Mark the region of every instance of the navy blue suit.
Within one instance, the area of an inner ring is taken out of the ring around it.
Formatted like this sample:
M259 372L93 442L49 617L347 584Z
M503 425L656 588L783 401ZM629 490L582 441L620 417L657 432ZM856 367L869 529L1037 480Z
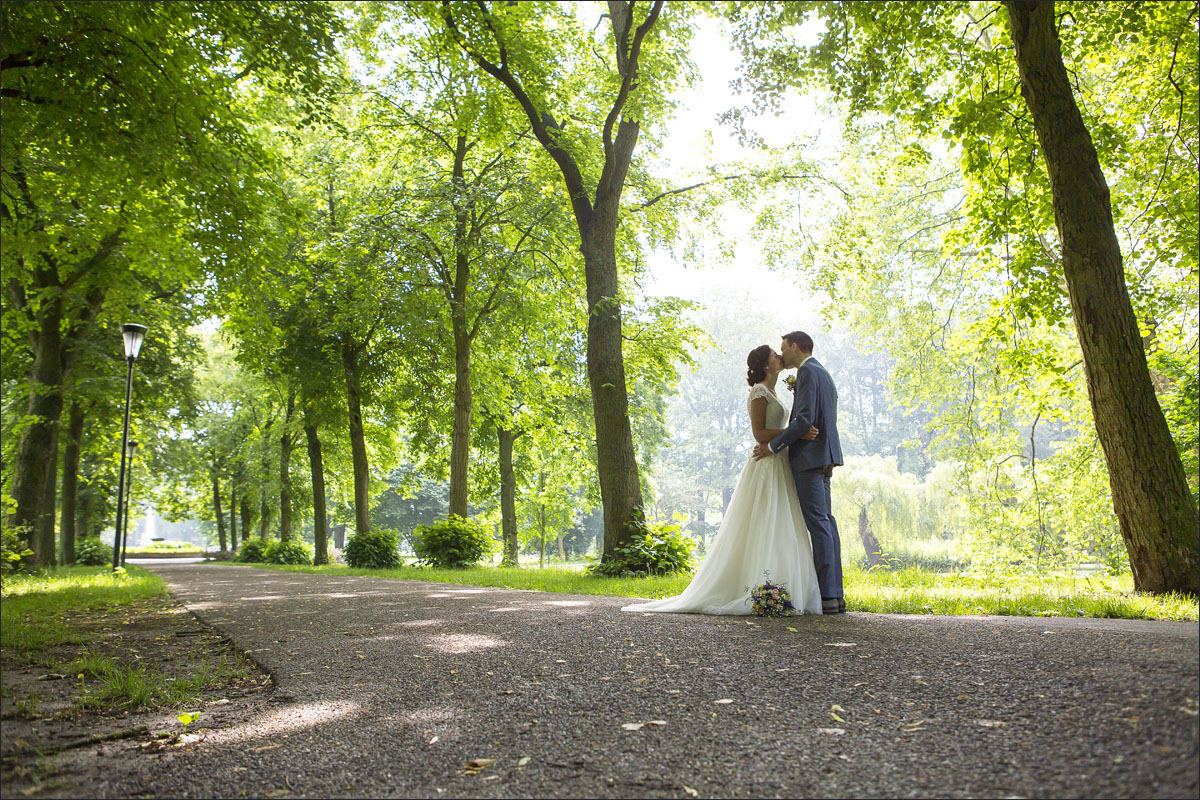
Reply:
M831 479L833 467L844 464L837 427L837 390L827 370L816 359L809 357L798 370L790 419L787 428L768 443L771 451L777 453L786 446L800 505L811 540L820 593L823 598L842 598L843 584L839 533L836 521L831 512ZM801 438L815 424L820 434L813 441Z

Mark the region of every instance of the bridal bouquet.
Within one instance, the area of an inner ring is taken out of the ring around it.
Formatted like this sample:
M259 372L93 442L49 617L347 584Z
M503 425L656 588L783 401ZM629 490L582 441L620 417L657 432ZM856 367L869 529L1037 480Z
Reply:
M757 616L789 616L794 608L790 598L790 593L781 585L773 584L769 578L769 574L764 573L764 582L750 590L751 608Z
M796 381L796 375L789 375L784 379L784 383L790 391L795 391Z

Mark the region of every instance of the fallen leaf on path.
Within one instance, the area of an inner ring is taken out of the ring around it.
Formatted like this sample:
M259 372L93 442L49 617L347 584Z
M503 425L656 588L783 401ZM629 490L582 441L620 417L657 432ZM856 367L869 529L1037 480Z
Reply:
M469 769L479 770L494 765L497 759L493 758L482 758L480 759L474 759L467 763L466 768Z
M830 712L830 715L835 721L843 723L846 721L837 714L833 712Z
M793 632L797 632L797 629L793 627L788 626L787 629L788 631Z
M686 785L682 785L686 795L693 798L698 797L698 792L693 788Z
M498 780L501 776L493 774L484 777L480 780L485 781Z
M830 642L825 644L825 646L838 647L852 647L857 646L856 643L850 642Z
M663 720L652 720L646 723L647 725L656 726L666 726L667 722Z
M841 728L818 728L817 731L818 733L826 735L844 735L845 730Z
M716 704L730 704L734 702L732 699L719 699L713 702Z
M518 767L522 767L526 765L531 762L531 757L527 756L523 756L518 760L517 765Z
M625 723L621 725L621 729L628 731L636 731L642 729L646 723Z
M437 736L433 736L429 741L428 744L431 745L435 743L440 740L438 739L441 738Z
M991 720L981 719L976 721L978 724L985 727L998 727L1002 726L1006 724L1005 722L996 720Z

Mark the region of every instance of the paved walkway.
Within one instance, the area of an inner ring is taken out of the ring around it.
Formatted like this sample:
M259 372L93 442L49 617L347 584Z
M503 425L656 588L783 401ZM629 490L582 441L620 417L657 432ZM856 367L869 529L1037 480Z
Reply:
M1196 624L1098 620L922 617L860 614L768 620L623 613L623 599L560 595L357 577L287 574L240 566L153 564L190 610L221 630L272 673L278 685L270 710L248 724L209 732L202 744L154 762L136 786L112 786L113 794L160 796L807 797L850 796L915 797L1196 797L1198 793L1198 629ZM477 759L496 759L478 771L466 767Z

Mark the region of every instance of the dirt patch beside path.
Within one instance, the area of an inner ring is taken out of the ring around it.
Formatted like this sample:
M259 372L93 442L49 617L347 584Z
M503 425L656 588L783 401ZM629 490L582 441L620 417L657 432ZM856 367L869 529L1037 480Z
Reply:
M261 711L275 687L269 674L236 649L226 636L202 624L176 600L167 595L134 605L76 614L63 621L87 644L66 645L25 656L7 649L0 651L0 712L2 769L0 783L4 797L95 797L105 795L105 785L137 776L155 760L170 757L210 731L232 727ZM88 656L106 660L138 673L146 684L173 682L210 683L186 703L151 701L152 708L127 700L97 697L102 679L69 669ZM200 712L181 739L182 726L176 715L185 712ZM109 741L93 741L108 736L123 736ZM95 743L78 746L85 739Z

